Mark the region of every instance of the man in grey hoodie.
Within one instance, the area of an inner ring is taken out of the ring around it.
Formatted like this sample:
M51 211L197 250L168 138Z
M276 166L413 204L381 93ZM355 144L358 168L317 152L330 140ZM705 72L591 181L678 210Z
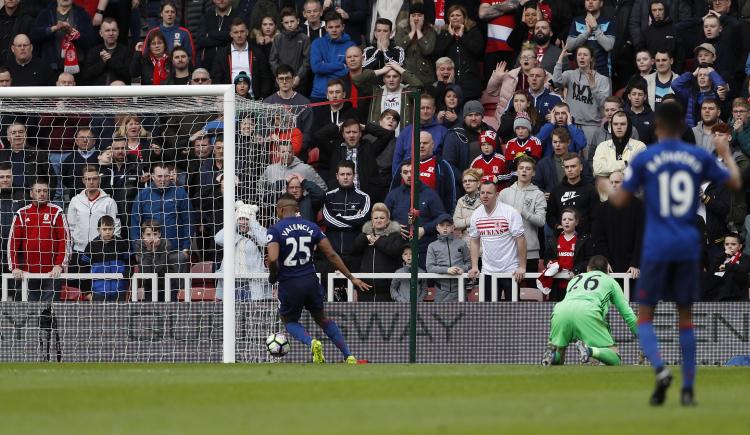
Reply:
M471 258L467 243L461 238L455 238L453 234L454 230L453 220L450 214L444 214L439 217L437 226L438 238L428 246L426 261L426 269L428 273L438 273L454 275L461 275L471 269ZM437 279L435 283L435 289L434 302L443 302L458 301L458 281L453 279Z
M293 154L292 145L287 143L279 143L274 151L273 161L277 162L270 165L266 168L261 177L259 185L261 190L267 194L276 193L283 193L286 189L286 179L288 175L297 174L302 175L304 179L312 181L324 191L328 190L326 183L311 166L303 162Z
M530 157L520 157L517 162L517 170L518 180L511 186L500 192L499 200L515 208L522 216L527 245L527 265L526 270L532 272L538 270L538 261L540 257L540 244L537 231L545 225L547 203L544 193L535 185L531 181L535 174L536 161Z

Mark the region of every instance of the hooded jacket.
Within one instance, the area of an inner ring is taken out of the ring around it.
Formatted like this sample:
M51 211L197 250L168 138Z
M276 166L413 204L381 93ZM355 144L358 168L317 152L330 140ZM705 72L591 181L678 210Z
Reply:
M324 191L328 189L325 182L311 166L302 162L296 155L290 164L286 165L282 163L275 163L268 166L261 176L260 183L263 189L267 192L275 192L277 193L286 191L286 177L292 174L300 174L307 180L311 180L314 184Z
M310 69L310 39L299 26L298 29L291 32L283 30L273 38L270 57L271 70L274 74L279 65L285 64L289 66L295 71L294 75L304 81Z
M585 183L582 179L574 185L570 184L565 176L561 183L550 192L546 217L547 224L554 230L560 223L562 210L569 207L577 210L579 223L577 230L579 234L589 234L591 230L591 225L595 215L596 210L600 201L598 192L593 184Z
M141 238L141 223L150 219L154 219L162 225L162 237L168 241L172 250L189 250L191 245L191 238L194 232L193 223L193 211L186 191L182 188L171 185L165 188L156 188L153 183L138 193L132 209L130 223L130 239L133 244Z
M407 160L411 160L411 151L413 126L409 125L402 129L396 140L396 149L393 156L392 176L396 177L400 169L401 163ZM437 122L435 116L428 121L420 124L420 131L425 131L430 133L433 139L434 145L433 151L435 155L442 155L444 142L449 131L445 126ZM414 145L418 148L418 142Z
M363 225L362 230L355 238L353 244L353 254L361 257L359 273L391 273L396 271L402 263L401 254L408 243L400 234L401 227L399 223L392 220L384 230L374 231L370 220ZM373 286L373 293L390 297L391 280L381 279L370 279L364 281ZM360 291L358 301L365 301L373 299L374 294ZM380 236L374 244L370 245L367 236L375 234Z
M469 28L465 28L463 36L459 38L452 35L445 28L438 34L433 57L438 58L444 56L451 58L455 65L455 82L460 85L464 92L467 100L478 99L482 93L482 81L477 79L480 77L479 63L484 54L485 45L483 41L481 32L476 25Z
M631 123L630 117L628 122L624 137L619 139L614 137L599 144L596 148L593 158L593 168L595 176L603 176L608 177L612 172L619 171L624 171L628 164L639 153L645 150L646 146L643 142L631 138L632 133L636 130ZM622 154L618 160L617 156L617 144L623 147Z
M726 86L726 83L717 71L712 71L708 74L711 80L711 89L707 91L700 91L698 87L692 72L685 72L672 81L672 88L684 105L685 109L685 122L690 127L694 127L700 118L700 104L707 98L714 98L719 100L716 90L719 86Z
M235 232L235 274L245 273L266 272L267 270L264 264L264 249L267 239L267 231L255 219L249 219L249 233ZM272 295L272 289L265 280L254 279L250 280L238 279L235 290L241 296L237 299L250 299L255 300L270 299ZM223 228L213 237L217 246L226 249L224 241L225 232ZM223 280L219 280L217 287L217 299L223 299ZM223 260L217 272L221 272L225 269Z
M343 33L340 38L334 40L327 34L317 39L312 43L310 53L310 68L315 75L314 78L311 96L314 99L326 99L327 84L330 79L340 78L348 75L348 70L345 64L345 53L347 49L355 44L347 33Z
M437 35L431 26L423 26L423 37L415 42L409 37L410 29L408 26L397 26L396 35L394 39L395 44L405 49L405 59L403 65L406 70L411 71L425 84L430 83L435 79L435 65L430 57L434 50L437 38Z
M470 167L472 160L480 154L479 147L479 136L481 131L488 130L495 130L487 124L482 122L477 131L466 128L466 124L462 122L459 127L455 127L451 129L445 139L443 147L443 158L455 167L461 172ZM477 155L471 154L470 144L475 142L477 143Z
M635 0L633 6L628 23L631 40L636 47L639 48L649 43L649 39L655 36L650 32L653 27L662 28L669 26L673 26L673 17L676 17L676 21L680 21L691 16L693 12L685 0L658 0L661 3L665 5L665 20L659 23L654 23L650 10L651 4L655 2L656 0ZM672 54L676 51L671 50Z
M665 15L663 20L658 22L654 21L650 11L650 6L655 0L636 0L644 6L648 7L648 11L645 17L639 16L641 11L633 11L633 15L631 15L631 38L634 44L638 49L643 48L647 49L652 53L659 51L667 51L673 54L679 62L684 56L678 48L679 29L677 27L670 14L670 7L666 7L664 11ZM639 27L634 25L633 18L639 18L643 20L640 24L641 29L634 33L633 27ZM663 4L670 0L661 0ZM675 3L684 3L681 1L675 1Z
M352 254L354 240L364 224L369 219L372 205L368 194L352 186L347 188L341 187L332 190L326 193L323 209L323 219L327 229L326 233L331 244L336 252L342 255L348 255Z
M411 288L410 279L403 279L395 278L391 281L390 292L391 297L394 302L409 302L410 300ZM426 279L418 279L418 290L417 301L422 301L426 296L428 287ZM405 265L396 270L395 273L410 273L411 269L410 265ZM420 267L418 269L418 273L423 273L426 271Z
M450 267L458 267L467 272L471 267L471 258L468 246L464 240L460 238L454 238L452 233L447 235L438 235L437 240L430 243L427 250L426 269L427 273L436 273L447 274ZM454 279L435 279L435 302L458 301L458 282Z
M527 248L527 259L536 259L540 258L540 243L538 237L538 229L544 226L546 217L547 203L543 192L535 184L530 184L522 189L517 182L507 188L502 190L499 195L500 201L509 205L516 209L522 215Z
M436 92L437 113L441 111L445 111L447 108L445 104L445 96L448 91L453 91L457 97L457 106L455 109L456 119L451 122L447 120L442 121L442 125L449 129L463 124L463 106L465 101L463 91L460 86L454 83L453 83L442 86L441 92Z
M644 226L645 209L642 201L636 197L624 208L616 208L607 201L600 204L597 211L597 216L593 224L592 237L595 248L596 254L603 255L607 258L614 272L619 273L624 273L631 267L639 267Z
M89 200L84 190L72 198L68 207L67 216L68 223L74 250L78 252L84 252L88 243L98 237L98 224L101 217L106 215L114 218L115 222L115 234L120 234L121 227L121 223L118 217L118 211L116 201L100 188L99 194L93 201Z

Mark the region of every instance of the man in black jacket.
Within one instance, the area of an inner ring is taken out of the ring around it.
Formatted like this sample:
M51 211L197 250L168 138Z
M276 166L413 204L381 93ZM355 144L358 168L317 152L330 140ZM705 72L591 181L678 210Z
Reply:
M24 194L24 189L13 189L12 182L13 178L11 164L4 162L0 164L0 242L3 246L7 246L7 242L9 237L14 215L24 204L23 198ZM2 261L0 268L4 274L11 272L7 267L7 250L3 248L1 256Z
M27 139L27 130L25 125L18 122L14 122L7 128L7 140L9 147L0 151L0 163L10 163L12 170L12 187L19 189L30 189L34 181L38 177L45 177L49 183L50 192L54 190L57 186L57 178L48 162L48 153L30 148Z
M99 33L103 41L103 44L98 44L90 49L85 58L85 62L81 72L83 82L88 85L109 85L114 81L118 80L130 85L131 80L129 68L130 62L130 51L125 45L118 43L119 31L117 22L112 18L107 17L102 23Z
M29 34L34 18L20 8L20 0L5 0L4 5L0 10L0 62L5 63L12 55L9 50L11 42L16 35L21 34Z
M19 34L14 37L11 47L12 56L9 56L4 65L10 72L13 80L12 86L51 86L55 81L55 76L50 68L39 58L32 55L34 48L28 36L24 34Z
M138 187L148 183L149 176L147 172L143 173L136 156L127 154L125 138L117 137L112 139L111 152L111 164L102 163L100 167L101 182L100 187L116 201L118 209L118 217L122 225L122 234L128 234L129 217L133 202L138 193Z
M560 229L561 211L566 208L572 208L578 211L579 217L578 234L590 234L595 213L599 203L599 196L594 185L583 181L581 176L583 171L582 158L576 153L566 153L562 158L565 177L560 184L551 191L548 203L546 220L548 226L554 230Z
M239 17L239 13L233 8L230 0L213 0L214 6L208 9L201 19L198 33L196 34L197 42L197 54L196 65L202 66L210 71L218 50L231 42L230 31L230 25L235 18Z
M245 72L251 77L251 98L256 99L264 99L272 93L274 81L271 73L269 61L261 50L254 49L248 41L248 32L247 25L239 18L234 18L230 28L231 44L219 49L213 62L211 76L213 84L232 84L236 75L240 70Z

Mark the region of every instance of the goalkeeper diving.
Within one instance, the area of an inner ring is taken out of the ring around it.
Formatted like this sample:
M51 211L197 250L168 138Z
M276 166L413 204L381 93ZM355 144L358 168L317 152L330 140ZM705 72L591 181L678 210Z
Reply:
M555 305L552 316L548 347L542 358L542 365L558 365L564 363L565 350L570 343L575 341L575 346L579 353L581 363L587 363L593 358L607 365L620 365L621 359L606 318L610 304L614 304L633 334L637 336L636 316L626 301L620 285L606 273L609 265L605 257L598 255L591 258L587 266L587 272L576 276L570 280L564 299Z

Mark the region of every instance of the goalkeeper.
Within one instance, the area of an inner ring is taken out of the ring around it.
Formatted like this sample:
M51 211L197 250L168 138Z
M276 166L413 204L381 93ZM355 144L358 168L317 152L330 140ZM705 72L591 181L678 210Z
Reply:
M555 305L551 320L551 327L548 347L543 356L542 365L556 365L564 363L565 350L569 343L577 339L575 345L580 355L580 363L586 363L593 358L607 365L619 365L621 360L616 344L612 338L606 318L611 303L613 303L635 336L637 332L636 317L625 299L621 287L614 279L607 275L608 262L605 257L598 255L591 258L587 266L587 272L576 276L569 282L564 300Z

